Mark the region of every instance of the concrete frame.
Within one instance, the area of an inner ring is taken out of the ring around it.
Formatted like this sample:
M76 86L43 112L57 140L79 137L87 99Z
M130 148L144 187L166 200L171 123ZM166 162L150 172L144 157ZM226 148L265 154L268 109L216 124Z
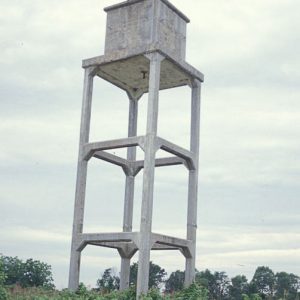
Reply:
M139 260L137 290L137 296L148 292L150 250L179 250L186 257L185 278L186 287L193 282L195 274L197 211L198 167L200 119L200 104L201 82L198 78L190 77L191 97L191 126L190 149L187 150L157 136L158 103L159 99L161 63L166 57L158 51L145 54L149 62L149 88L147 118L147 130L145 136L137 136L138 101L141 96L132 95L127 91L129 102L128 137L122 139L90 143L89 138L92 98L93 86L93 80L99 69L99 65L85 67L85 73L82 110L75 201L69 280L69 286L70 290L76 290L79 284L80 262L81 252L88 244L117 249L121 257L121 266L120 289L123 290L129 287L129 281L130 261L134 254L139 250ZM123 223L123 232L115 233L83 233L83 226L86 180L88 162L92 157L103 160L121 167L126 176ZM152 216L155 167L168 166L181 164L187 167L189 174L187 221L187 231L186 240L152 233ZM140 232L132 232L132 226L135 176L144 168L142 202L140 228ZM106 150L127 147L127 160L104 151ZM165 158L155 158L158 149L162 149L175 156ZM143 150L145 157L143 161L136 160L136 146Z
M199 147L201 83L204 81L204 75L196 69L185 62L185 24L190 21L167 0L129 0L105 9L111 17L117 10L126 14L130 11L130 18L148 5L152 10L144 10L148 15L147 20L151 20L151 43L143 38L139 41L125 25L124 30L110 18L107 27L113 26L120 30L125 35L129 42L137 41L137 47L122 49L118 39L108 34L106 38L109 51L105 51L105 55L83 60L82 66L85 70L82 106L77 174L70 264L69 279L69 289L76 290L79 284L81 253L87 245L92 245L116 249L121 257L120 289L123 290L129 287L130 260L139 250L139 259L137 285L137 299L148 291L150 251L154 250L179 250L184 256L186 260L185 269L185 287L193 282L195 274L197 216L198 167ZM121 167L126 177L123 218L123 232L105 233L83 233L86 184L88 163L93 157ZM156 167L172 166L173 165L182 165L186 167L189 173L187 212L187 225L186 240L174 237L153 233L152 228L153 193ZM128 137L114 140L94 142L89 141L90 124L92 108L93 80L95 76L102 78L126 92L129 98ZM159 94L160 90L178 87L187 85L191 87L191 110L190 149L185 149L157 136L157 129ZM138 232L132 232L135 176L143 169L143 184L140 228ZM147 124L145 135L137 137L138 101L146 93L148 93ZM170 26L176 20L175 24L180 24L180 33L175 32L176 46L167 43L160 36L163 25L157 23L157 19L169 23L166 28L170 36L173 32ZM117 156L105 151L118 148L127 148L127 155L126 159ZM144 160L136 160L136 147L140 147L144 152ZM166 151L171 155L165 158L156 158L156 152L160 149ZM136 27L146 28L145 24L134 18L130 20L136 23ZM165 19L167 9L171 11L171 19Z

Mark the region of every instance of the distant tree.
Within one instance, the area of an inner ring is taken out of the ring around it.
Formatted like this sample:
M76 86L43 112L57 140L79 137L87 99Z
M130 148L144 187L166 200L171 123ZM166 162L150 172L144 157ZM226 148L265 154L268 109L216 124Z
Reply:
M24 262L17 257L2 256L3 270L6 277L5 281L5 285L19 284L23 287L35 287L54 288L51 266L38 260L28 259Z
M21 284L22 279L23 281L24 273L24 263L17 257L1 256L3 266L3 270L6 276L5 283L5 285L12 285L17 283Z
M6 276L3 269L3 264L2 257L0 257L0 299L2 300L6 300L8 297L7 292L4 285L6 277Z
M300 279L297 275L293 274L289 274L285 272L279 272L278 274L277 272L275 276L276 280L276 285L275 290L276 288L276 292L275 294L276 298L281 299L293 300L297 298L297 294L300 289Z
M113 291L118 290L120 285L120 278L114 274L113 275L112 268L107 268L103 273L100 279L97 280L97 285L99 290L104 293L109 293Z
M22 286L28 287L32 287L34 286L39 287L54 288L53 280L52 275L51 266L45 263L38 261L39 260L28 259L24 264L24 275L22 283L21 281Z
M177 271L171 273L169 277L165 282L165 291L169 293L182 290L184 287L184 281L185 273L182 271L177 270Z
M164 281L167 274L165 270L158 265L157 265L150 261L149 272L149 288L160 288L160 286ZM130 267L130 284L136 286L137 280L138 267L138 263L133 263Z
M259 293L263 299L267 299L273 296L274 295L275 285L275 276L273 272L269 267L261 266L256 269L256 270L252 280L250 283L250 291L253 293Z
M242 299L243 295L247 295L249 291L249 286L247 278L243 275L237 275L231 279L231 284L229 287L229 291L230 299L233 300L238 300Z
M209 272L211 271L207 269L205 271L197 272L196 271L195 281L200 285L206 288L209 292L209 298L214 292L215 279L213 273Z
M229 292L230 280L226 274L225 272L216 272L214 273L215 281L215 295L216 299L224 300L229 298Z
M196 282L207 289L209 292L209 299L214 300L224 300L229 299L229 292L230 280L226 274L225 272L218 272L212 273L208 270L204 270L206 271L196 273Z

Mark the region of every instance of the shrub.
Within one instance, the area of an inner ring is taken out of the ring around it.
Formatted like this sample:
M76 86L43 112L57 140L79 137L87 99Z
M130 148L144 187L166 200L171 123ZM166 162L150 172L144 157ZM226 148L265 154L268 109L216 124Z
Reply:
M175 295L175 299L182 300L208 300L208 290L201 286L194 283L189 287L182 290L182 291Z

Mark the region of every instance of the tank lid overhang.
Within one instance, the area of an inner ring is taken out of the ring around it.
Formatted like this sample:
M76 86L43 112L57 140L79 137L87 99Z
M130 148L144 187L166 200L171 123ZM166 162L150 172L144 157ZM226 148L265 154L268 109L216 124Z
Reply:
M104 9L105 12L108 12L112 10L128 6L137 3L142 2L147 0L129 0L131 1L126 1L113 5L109 6L105 8ZM167 0L158 0L164 3L166 5L179 16L187 23L191 22L190 21L190 19L179 10L171 3ZM154 1L156 0L151 0Z

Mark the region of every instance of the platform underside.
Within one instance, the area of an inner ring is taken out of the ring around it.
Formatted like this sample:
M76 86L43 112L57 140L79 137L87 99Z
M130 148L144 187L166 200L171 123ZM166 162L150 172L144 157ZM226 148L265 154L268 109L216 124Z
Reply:
M119 57L101 56L89 59L83 61L83 68L94 66L96 69L96 75L124 90L134 97L139 97L143 94L148 92L149 88L149 72L150 64L147 55L152 52L145 52L137 55L126 57ZM198 80L203 81L203 74L185 62L183 61L176 61L168 56L168 55L160 51L155 51L161 53L165 58L161 63L160 86L160 90L183 86L190 85L193 78L197 78Z

